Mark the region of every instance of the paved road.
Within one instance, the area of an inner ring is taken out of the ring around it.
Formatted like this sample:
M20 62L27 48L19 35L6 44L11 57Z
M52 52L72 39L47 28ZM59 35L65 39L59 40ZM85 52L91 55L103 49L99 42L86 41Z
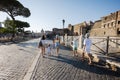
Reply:
M39 60L33 75L31 78L31 80L120 80L120 73L116 72L113 72L98 65L97 64L89 66L86 61L84 62L83 63L80 59L80 57L73 57L72 55L72 51L69 49L65 47L61 46L61 47L60 51L59 56L55 56L57 55L53 52L52 51L52 56L45 55L45 58L43 58L40 56Z
M28 69L32 63L34 58L35 58L35 56L39 53L37 48L38 40L39 39L34 39L36 40L33 40L17 44L8 44L10 43L4 44L0 44L0 80L22 80L24 76L28 70Z

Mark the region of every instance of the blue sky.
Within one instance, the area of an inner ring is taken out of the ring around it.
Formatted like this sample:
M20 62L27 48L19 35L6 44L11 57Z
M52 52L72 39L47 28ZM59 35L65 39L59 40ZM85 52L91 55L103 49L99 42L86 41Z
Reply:
M63 28L62 21L64 18L65 22L65 27L67 27L69 23L70 24L76 24L80 23L84 21L94 21L98 20L102 17L107 15L113 12L120 10L120 0L19 0L25 7L29 8L31 12L31 16L29 18L25 18L21 16L20 17L16 17L16 19L28 22L28 24L29 22L31 27L25 30L30 30L36 32L36 31L39 32L42 30L40 29L48 30L52 30L52 28ZM7 16L8 17L9 17L6 13L0 12L0 22L5 20Z

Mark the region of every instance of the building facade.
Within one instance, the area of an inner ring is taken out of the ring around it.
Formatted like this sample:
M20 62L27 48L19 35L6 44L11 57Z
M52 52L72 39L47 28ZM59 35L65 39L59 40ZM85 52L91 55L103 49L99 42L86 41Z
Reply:
M119 36L120 34L120 11L119 11L112 13L106 16L101 17L101 20L95 21L95 22L92 28L90 34L91 32L91 36Z
M89 31L91 28L93 24L93 22L91 20L90 22L86 23L88 22L84 22L77 24L73 25L69 24L68 27L68 28L71 32L71 34L75 35L79 35L83 34L84 36L88 31L89 33Z
M68 34L69 36L70 30L67 28L62 29L54 28L53 29L53 34L57 35L56 34L63 36L62 35Z

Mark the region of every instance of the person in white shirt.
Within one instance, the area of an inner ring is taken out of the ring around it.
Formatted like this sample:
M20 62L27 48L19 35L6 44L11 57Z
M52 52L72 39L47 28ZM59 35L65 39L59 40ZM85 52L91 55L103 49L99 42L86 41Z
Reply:
M90 34L88 32L85 37L85 39L83 43L84 47L83 45L83 51L86 53L89 60L89 64L91 64L92 63L91 58L91 53L90 53L92 42L90 38L89 39ZM83 55L83 57L84 57L84 56Z
M45 39L46 39L44 34L41 38L41 40L40 40L38 48L40 48L42 56L44 59L45 51Z

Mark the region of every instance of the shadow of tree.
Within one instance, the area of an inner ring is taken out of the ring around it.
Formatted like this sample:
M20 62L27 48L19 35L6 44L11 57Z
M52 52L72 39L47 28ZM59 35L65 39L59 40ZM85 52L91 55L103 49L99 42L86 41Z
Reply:
M21 43L17 44L18 46L25 47L31 46L37 48L38 46L38 42L24 42L26 43Z

